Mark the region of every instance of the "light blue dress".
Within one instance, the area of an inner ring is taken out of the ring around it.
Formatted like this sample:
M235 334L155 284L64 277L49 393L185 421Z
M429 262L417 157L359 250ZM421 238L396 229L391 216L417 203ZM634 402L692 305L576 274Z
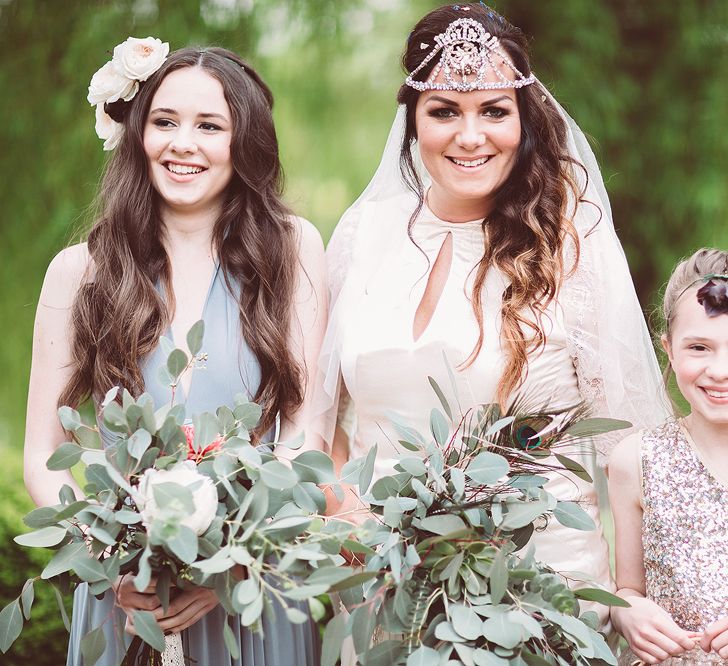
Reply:
M289 623L282 608L277 607L269 617L265 612L262 618L263 636L240 626L239 617L228 616L219 605L182 634L184 653L194 666L312 666L320 664L320 645L318 628L312 619L301 625ZM259 365L241 335L236 296L228 290L222 271L218 269L213 277L204 306L205 333L202 350L208 353L206 368L195 370L187 397L179 396L185 403L188 416L206 411L213 411L223 403L233 408L236 394L254 395L260 380ZM75 591L67 666L83 666L80 644L81 638L94 627L103 626L107 645L106 652L98 662L98 666L118 666L121 662L131 637L123 632L126 616L120 609L114 607L114 595L109 591L100 601L89 593L87 585L83 584ZM158 407L170 400L169 388L157 380L158 368L167 361L159 346L146 362L143 371L147 392L151 394ZM226 648L223 639L223 623L228 623L239 643L240 659L233 659ZM106 444L113 440L114 434L102 429L102 438ZM297 606L305 611L307 606Z

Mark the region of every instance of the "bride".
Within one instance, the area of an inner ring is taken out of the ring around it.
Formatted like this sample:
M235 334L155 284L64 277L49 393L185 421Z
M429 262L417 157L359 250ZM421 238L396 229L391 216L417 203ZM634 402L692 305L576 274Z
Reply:
M375 477L390 473L401 452L389 414L422 432L429 432L429 414L439 403L426 378L435 378L450 403L465 411L474 405L496 402L507 408L517 397L534 406L565 407L587 402L593 414L625 419L637 426L656 424L664 417L658 367L622 249L613 228L610 207L598 167L584 136L531 71L523 33L483 4L446 5L423 16L409 36L403 59L408 75L398 94L399 107L381 163L367 189L342 217L327 250L332 308L321 361L325 374L321 409L329 408L325 435L338 466L377 445ZM537 557L560 572L578 572L612 590L607 546L602 536L597 498L594 486L564 473L553 475L547 489L561 499L579 500L599 528L583 533L553 523L533 535ZM341 503L331 495L329 512L367 512L352 488ZM589 470L596 466L593 452L578 453ZM608 626L608 608L597 606L602 630ZM602 461L611 442L597 441Z

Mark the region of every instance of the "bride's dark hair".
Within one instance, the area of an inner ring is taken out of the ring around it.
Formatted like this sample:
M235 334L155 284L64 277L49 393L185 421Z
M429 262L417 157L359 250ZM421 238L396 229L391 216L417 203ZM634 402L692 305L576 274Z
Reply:
M511 284L503 294L501 309L502 323L501 342L506 351L507 361L499 382L497 398L501 405L507 404L509 396L521 385L527 374L528 355L544 346L546 341L542 320L546 309L556 296L563 277L576 266L579 254L579 240L572 221L574 202L582 201L582 193L574 177L574 167L581 167L567 154L567 125L537 83L515 89L521 124L521 140L512 170L507 180L495 194L492 209L484 223L484 254L477 268L473 287L472 306L479 328L479 337L464 367L471 365L478 356L484 341L483 316L481 295L488 270L494 266L502 271ZM435 37L445 31L450 23L461 18L473 19L481 23L490 34L496 36L518 70L525 76L531 75L526 39L522 32L483 4L446 5L430 12L419 21L410 34L403 58L404 69L409 74L420 65L435 43ZM400 155L400 165L404 179L417 196L419 203L410 220L410 231L424 203L424 188L413 161L412 148L417 139L415 112L420 92L405 84L399 90L398 101L406 106L406 127ZM574 265L565 270L563 257L566 243L570 238L576 250ZM439 59L435 57L417 76L418 80L425 80ZM430 45L429 49L421 49L422 44Z
M88 236L89 270L73 304L71 328L72 348L72 374L58 402L76 406L90 396L96 398L112 386L121 385L136 395L145 389L140 363L156 346L175 312L170 263L164 247L156 194L148 175L149 166L142 141L151 101L162 80L171 72L188 67L200 67L220 82L232 115L231 159L234 173L226 191L225 203L213 230L213 241L223 274L231 293L239 294L238 308L242 335L260 364L261 382L253 399L263 405L263 417L256 432L263 433L273 424L277 413L290 414L301 404L304 390L301 366L292 353L289 341L297 267L297 238L290 212L281 200L282 176L277 140L271 112L273 101L271 91L252 68L233 52L219 48L184 48L172 53L159 70L148 79L131 102L116 104L107 110L125 126L123 136L107 166L98 197L98 217ZM161 296L156 285L161 284L166 297Z

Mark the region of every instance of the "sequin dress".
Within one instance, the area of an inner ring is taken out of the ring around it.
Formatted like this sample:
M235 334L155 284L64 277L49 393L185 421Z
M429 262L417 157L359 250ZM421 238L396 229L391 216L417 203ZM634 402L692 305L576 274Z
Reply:
M728 615L728 484L715 474L701 457L689 435L679 422L673 420L642 435L641 450L643 509L642 536L647 597L665 609L684 630L700 632L711 623ZM706 654L698 647L690 652L663 662L666 666L681 666L705 664L728 664L715 653ZM629 664L636 658L629 651L620 658L620 664Z

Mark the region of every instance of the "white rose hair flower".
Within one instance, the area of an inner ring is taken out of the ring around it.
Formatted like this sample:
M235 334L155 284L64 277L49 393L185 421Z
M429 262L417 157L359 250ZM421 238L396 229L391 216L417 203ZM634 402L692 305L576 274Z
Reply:
M218 503L217 490L212 480L198 471L194 462L187 460L175 465L167 470L147 469L139 482L139 492L143 498L143 506L140 510L143 524L147 527L151 525L160 510L154 498L153 486L162 483L173 483L190 489L193 497L194 511L183 515L179 522L199 535L203 534L209 527L216 514Z
M156 38L149 37L142 39L129 37L126 41L114 48L112 62L118 70L131 80L144 81L161 67L169 52L169 45Z
M105 113L104 105L121 101L130 102L138 92L140 83L146 80L159 69L166 59L169 52L169 44L151 36L143 39L130 37L125 41L114 48L112 60L109 61L94 74L89 85L87 98L89 103L96 107L96 130L98 137L104 140L104 150L112 150L119 143L123 130L122 126Z
M115 121L105 112L103 103L96 105L96 120L95 129L98 137L104 140L103 150L108 151L113 150L118 144L121 138L123 131L123 126L119 123Z
M89 86L88 101L91 105L97 105L101 103L111 103L120 99L127 101L133 98L138 89L138 82L127 77L118 69L112 61L109 61L93 75Z

